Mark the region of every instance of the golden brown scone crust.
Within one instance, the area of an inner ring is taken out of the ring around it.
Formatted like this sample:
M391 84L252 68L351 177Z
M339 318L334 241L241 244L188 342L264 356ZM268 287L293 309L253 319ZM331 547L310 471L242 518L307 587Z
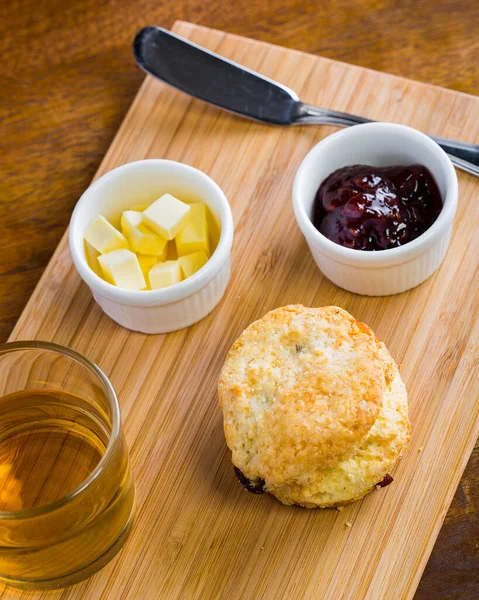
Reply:
M393 466L409 438L409 424L407 416L407 395L396 366L386 349L369 328L338 307L308 308L297 304L276 309L252 324L243 332L228 354L219 383L219 397L224 416L225 437L232 452L232 461L250 481L264 479L266 491L271 492L286 504L297 503L306 506L335 506L356 500L373 488Z
M343 505L358 500L374 488L392 469L409 442L410 430L408 415L407 393L396 365L385 346L381 343L381 354L385 371L390 374L381 409L375 423L365 438L357 452L347 459L328 469L323 470L319 469L309 473L292 485L281 486L275 489L267 489L285 504L300 504L307 507L329 507Z

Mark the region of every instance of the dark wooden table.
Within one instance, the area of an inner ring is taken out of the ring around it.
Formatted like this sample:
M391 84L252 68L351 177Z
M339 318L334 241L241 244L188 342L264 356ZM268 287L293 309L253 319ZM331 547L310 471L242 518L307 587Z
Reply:
M0 4L0 234L0 343L6 340L68 223L75 202L88 185L138 89L143 76L132 60L131 42L136 30L149 23L170 27L178 18L285 46L479 95L479 0L353 0L273 0L265 3L248 0L78 0L14 0ZM416 600L479 600L479 445L475 446L416 595Z

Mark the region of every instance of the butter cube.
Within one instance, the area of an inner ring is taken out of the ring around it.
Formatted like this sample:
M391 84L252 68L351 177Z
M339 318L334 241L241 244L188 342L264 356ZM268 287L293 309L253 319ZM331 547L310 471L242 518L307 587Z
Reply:
M84 239L96 250L102 254L118 249L128 248L128 243L125 237L102 216L100 215L91 222L85 233Z
M165 194L152 204L142 213L144 221L151 229L159 235L169 240L171 240L187 225L190 211L190 205L182 202L169 194Z
M159 262L159 256L154 256L138 254L137 256L140 267L146 280L148 281L148 274L152 267Z
M130 210L138 212L142 212L148 208L149 204L139 204L141 205L132 206Z
M209 256L210 249L209 242L209 237L207 221L206 205L202 203L195 203L190 205L190 214L189 221L185 227L177 235L175 239L178 256L183 256L198 251L203 250Z
M158 262L149 272L149 282L152 290L168 287L181 281L181 269L178 261Z
M121 219L121 225L123 232L133 251L147 255L155 255L164 258L166 257L167 241L165 238L159 236L143 223L143 217L141 212L132 211L123 211Z
M149 279L148 274L152 267L159 262L159 257L147 255L137 254L138 261L144 277L147 284L147 289L151 289L149 283Z
M128 249L119 249L102 255L98 258L98 262L100 263L105 280L121 288L132 290L141 290L147 287L145 279L142 272L136 255Z
M88 264L91 269L100 277L102 277L102 273L100 265L98 261L98 258L101 254L94 248L88 242L84 241L85 252L85 256Z
M192 275L205 265L208 260L208 257L204 251L202 250L183 256L179 257L178 261L180 265L182 273L184 278L190 277Z

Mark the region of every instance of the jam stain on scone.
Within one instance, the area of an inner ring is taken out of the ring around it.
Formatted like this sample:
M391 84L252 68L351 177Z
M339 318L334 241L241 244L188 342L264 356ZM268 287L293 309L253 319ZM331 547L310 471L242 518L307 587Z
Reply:
M376 488L382 488L387 486L393 482L394 481L393 477L389 474L386 474L382 481L376 484Z
M234 466L234 471L238 480L248 492L255 494L262 494L266 492L264 488L265 484L265 480L260 478L256 481L252 481L245 476L241 471L241 470Z

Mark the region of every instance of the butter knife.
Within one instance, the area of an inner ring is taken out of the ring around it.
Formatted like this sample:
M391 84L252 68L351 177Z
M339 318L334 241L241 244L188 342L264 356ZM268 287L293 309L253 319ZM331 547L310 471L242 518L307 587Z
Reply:
M223 109L254 120L277 125L294 125L315 124L339 126L351 126L372 121L366 118L328 109L318 108L301 102L296 93L285 86L208 50L165 29L158 27L149 26L140 30L134 39L133 50L137 64L147 73L183 92ZM479 177L479 145L433 136L429 136L447 152L456 167Z

